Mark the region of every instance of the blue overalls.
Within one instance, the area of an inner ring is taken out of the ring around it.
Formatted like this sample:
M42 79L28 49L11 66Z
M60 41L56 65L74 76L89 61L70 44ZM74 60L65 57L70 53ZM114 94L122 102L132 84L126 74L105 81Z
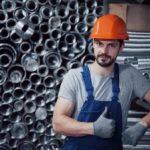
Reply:
M119 71L118 64L115 64L115 67L114 76L112 79L112 88L113 96L111 101L103 101L95 100L93 94L94 89L93 88L91 80L90 73L88 66L86 65L83 66L83 70L82 74L87 93L88 93L87 99L84 103L82 107L78 117L78 121L85 122L93 122L97 120L97 119L101 114L104 110L105 106L107 106L110 113L107 115L115 120L116 126L115 133L113 137L111 138L106 138L108 139L97 137L99 136L90 135L79 137L67 137L64 146L63 150L123 150L122 143L121 139L122 139L121 133L122 131L122 117L121 106L119 102L118 101L118 95L120 91L119 86Z

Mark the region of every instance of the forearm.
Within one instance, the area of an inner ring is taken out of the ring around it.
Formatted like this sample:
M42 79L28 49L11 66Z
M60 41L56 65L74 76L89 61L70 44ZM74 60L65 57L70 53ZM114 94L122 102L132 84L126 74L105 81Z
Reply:
M140 122L142 122L146 125L144 126L150 127L150 112L140 120L142 121Z
M72 136L76 137L80 136L91 135L93 134L93 123L80 122L67 116L63 115L62 115L58 118L56 119L58 120L54 119L53 120L53 128L55 132L66 135L67 136Z

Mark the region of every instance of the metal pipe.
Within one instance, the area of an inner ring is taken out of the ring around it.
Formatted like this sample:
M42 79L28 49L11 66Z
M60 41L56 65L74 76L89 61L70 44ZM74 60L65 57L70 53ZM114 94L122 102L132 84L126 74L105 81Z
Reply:
M35 119L34 115L26 113L25 114L23 117L23 120L25 123L26 124L29 126L29 125L33 125L35 121Z
M3 86L3 90L6 92L12 92L14 89L14 84L13 83L9 81L5 81L2 86Z
M50 52L48 53L43 57L43 61L45 65L46 65L50 68L48 69L55 69L60 67L62 62L62 59L59 53L54 52Z
M40 78L39 74L35 73L31 73L29 79L30 80L32 85L37 85L41 84L41 76Z
M63 19L67 18L69 14L69 10L68 7L64 6L66 5L61 4L55 7L55 12L56 16L58 16L62 19Z
M3 104L11 104L13 101L14 100L13 97L12 93L8 92L4 92L2 95L2 98Z
M22 116L20 115L18 111L14 112L10 115L11 122L12 121L14 123L20 122L22 120Z
M43 46L43 43L42 43L35 45L34 50L34 54L35 52L38 56L42 56L46 54L47 53L47 49L46 51L44 44ZM45 43L46 45L46 41L47 41L46 39Z
M30 141L25 140L21 142L18 144L18 146L19 150L36 150L35 147L35 145Z
M8 0L3 0L1 6L4 11L9 12L13 12L11 11L15 10L16 6L16 3L14 1Z
M1 129L3 132L7 132L8 133L9 132L11 128L10 129L11 125L11 121L7 118L3 119L3 120L1 124ZM5 104L5 106L2 107L6 109L5 110L0 110L0 113L1 111L4 116L8 116L13 112L12 109L11 107L10 109L11 106L7 104ZM6 108L5 107L6 105ZM9 106L10 106L10 107L9 108ZM8 115L5 115L6 114Z
M39 6L39 2L38 4L37 0L27 0L25 3L25 8L26 8L28 12L33 12L37 11L37 10Z
M17 34L15 30L11 30L13 31L10 33L10 40L15 43L17 44L22 42L22 38Z
M86 14L87 16L89 12L89 8L85 5L80 5L77 9L77 13L81 18L85 16Z
M69 70L73 68L77 68L81 66L82 65L80 61L75 60L73 61L68 61L67 66L67 70Z
M9 36L9 32L6 28L2 28L1 30L0 28L0 38L3 40L8 38Z
M20 44L19 48L20 46L20 51L23 53L28 53L32 50L32 46L30 42L28 41L24 41Z
M39 84L35 86L35 89L38 94L39 95L43 95L46 91L46 86L42 83L40 84Z
M32 142L36 143L39 138L39 134L33 131L30 131L28 135L29 140Z
M19 100L24 98L24 90L22 88L18 87L14 89L13 94L14 98L19 99Z
M28 133L28 129L26 125L23 123L14 123L11 127L11 136L16 139L22 139L26 137Z
M105 12L104 7L105 6L97 6L94 10L93 14L94 12L94 16L95 14L98 18L99 17L103 14L104 14L104 10Z
M46 103L47 111L53 111L53 107L54 108L51 103L55 101L57 96L56 97L57 94L55 89L48 89L45 94L45 99ZM51 108L48 108L49 107Z
M77 33L84 34L88 34L88 28L87 24L83 22L80 22L75 25L75 30Z
M53 73L53 74L56 79L56 81L60 83L62 80L64 76L67 72L67 69L65 67L61 66L60 67L54 70Z
M4 116L9 116L11 113L12 115L13 109L12 105L8 104L3 104L0 108L0 113Z
M27 11L21 8L19 8L14 11L14 16L16 20L26 20L28 18L28 14Z
M41 43L42 39L42 36L40 32L36 31L35 30L33 34L30 38L31 43L36 44Z
M48 23L51 29L52 27L52 29L55 28L56 28L60 26L61 24L61 20L60 16L53 16L49 18Z
M67 52L68 48L68 44L65 42L59 41L58 44L58 48L57 48L60 53L62 54L66 52Z
M48 88L54 88L56 85L56 81L53 76L49 75L47 76L45 76L43 80L44 85Z
M20 87L24 90L26 91L27 90L31 89L32 85L30 80L28 79L24 79L24 80L20 82Z
M63 21L61 25L60 30L61 30L63 34L65 34L71 30L71 26L69 22Z
M84 56L81 60L82 65L85 64L89 64L94 62L95 60L95 58L93 54L88 54Z
M34 32L34 28L26 22L24 21L18 21L16 25L16 26L15 30L18 35L19 36L23 39L28 39L32 36Z
M37 2L41 5L46 5L48 2L48 0L37 0Z
M30 107L30 101L32 106L32 103L34 107L35 103L36 102L33 102L36 98L38 94L37 93L34 89L31 89L27 91L26 90L25 97L27 101L27 104L26 105ZM36 106L35 105L35 107L36 107ZM27 109L28 109L28 108L27 107ZM30 108L29 107L29 109L30 109ZM28 111L27 110L27 112L28 112Z
M38 107L42 107L45 106L45 100L43 95L38 95L36 98L35 102Z
M2 54L1 56L0 54L0 66L5 67L7 67L11 65L12 61L12 59L10 55L6 54Z
M36 120L45 120L47 117L47 112L45 108L43 107L38 107L35 112Z
M15 111L20 112L23 108L24 105L23 100L17 100L15 101L13 106L14 106Z
M44 22L43 22L39 25L39 29L42 34L48 34L49 32L49 28L48 23Z
M46 66L48 65L40 65L37 71L38 74L42 77L44 77L48 75L49 71L48 67Z
M50 5L54 7L58 6L60 4L61 0L49 0Z
M79 15L75 14L71 14L71 16L70 14L68 20L71 25L74 25L80 21L80 19Z
M45 132L46 128L46 126L43 120L41 121L42 120L37 120L35 123L34 129L36 133L40 133L41 134Z
M0 147L1 150L11 150L10 146L7 144L1 144Z
M89 14L85 16L84 22L87 26L88 24L88 27L92 27L96 19L96 16L93 14Z
M0 10L0 24L2 24L6 22L8 18L7 12L6 14L1 8Z
M53 7L52 7L49 5L45 5L41 7L39 11L40 14L43 19L49 19L52 15L53 17L53 11L54 13Z
M45 43L45 49L48 51L55 51L57 48L57 43L55 39L50 39L50 38L46 40Z
M20 83L23 79L24 81L25 75L26 77L26 72L23 66L19 64L16 64L12 66L8 69L8 79L13 83Z
M62 31L60 29L54 28L56 29L52 29L50 33L51 39L52 37L55 41L56 40L60 39L62 35Z
M30 23L35 27L40 25L38 24L40 24L42 20L41 16L39 16L39 15L35 13L31 13L29 17L29 19Z
M69 8L69 12L74 13L76 12L78 7L79 7L79 4L77 0L72 0L68 2L67 7Z
M12 60L12 63L15 63L17 58L18 54L14 46L10 44L6 43L0 43L0 55L6 54L10 56Z
M16 24L16 19L12 18L8 18L8 20L6 22L6 29L9 30L13 30L15 28Z
M65 42L70 45L72 45L77 42L75 41L77 40L75 34L73 33L67 33L64 38L65 38Z
M28 98L27 100L24 104L24 108L25 112L30 114L34 113L36 109L36 105L34 101L30 99L30 101Z
M33 72L37 70L40 64L40 60L39 56L35 53L27 53L29 54L24 54L21 59L21 63L24 68L28 71L31 72Z
M1 67L0 68L0 85L4 85L2 84L6 81L7 77L7 73L5 69Z

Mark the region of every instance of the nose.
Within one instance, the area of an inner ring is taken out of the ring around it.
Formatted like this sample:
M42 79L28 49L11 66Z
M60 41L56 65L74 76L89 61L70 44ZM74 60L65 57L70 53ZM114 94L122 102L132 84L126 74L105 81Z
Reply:
M101 49L102 54L103 53L107 53L108 49L108 48L107 44L106 46L104 45Z

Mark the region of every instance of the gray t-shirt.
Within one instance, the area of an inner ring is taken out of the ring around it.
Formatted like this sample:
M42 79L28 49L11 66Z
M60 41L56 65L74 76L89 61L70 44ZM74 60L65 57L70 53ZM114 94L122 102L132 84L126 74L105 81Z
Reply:
M138 70L131 66L122 64L119 64L119 83L120 81L119 87L120 85L119 101L121 105L122 109L123 124L123 128L124 130L126 124L128 112L131 102L131 100L137 97L141 99L143 99L144 95L150 88L150 83ZM81 73L83 70L82 66L78 68L69 70L67 74L65 75L59 90L58 97L63 97L71 101L75 101L75 107L74 112L71 116L76 119L77 118L81 108L83 104L87 98L87 94ZM92 72L89 65L90 72L91 74L91 78L94 89L94 94L95 100L101 100L110 101L112 96L112 82L111 78L114 76L114 72L110 75L106 76L102 76L94 73L95 72Z

